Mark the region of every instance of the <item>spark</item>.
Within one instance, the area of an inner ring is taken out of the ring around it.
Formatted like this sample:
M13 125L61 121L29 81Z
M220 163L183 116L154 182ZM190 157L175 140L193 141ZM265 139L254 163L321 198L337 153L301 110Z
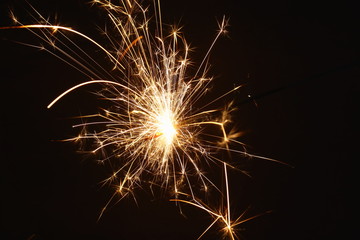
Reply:
M205 143L202 134L203 125L212 125L218 127L221 131L221 135L217 137L223 142L228 142L229 138L225 129L226 117L221 119L211 119L214 112L221 114L221 109L214 109L195 112L193 106L205 93L207 85L211 82L211 78L206 77L207 67L205 63L216 41L225 31L226 21L225 17L219 25L220 29L196 72L195 76L187 77L187 68L190 62L189 55L190 48L185 39L178 30L174 30L167 38L162 37L162 26L157 26L161 30L159 35L149 33L147 11L136 1L124 2L122 6L115 5L109 1L95 1L102 7L106 9L109 17L115 28L122 37L122 43L111 41L113 45L113 51L108 50L91 38L72 28L48 24L40 24L16 26L7 28L49 29L74 33L88 40L103 51L114 64L114 69L120 72L121 78L113 80L96 79L81 83L65 91L52 101L47 107L50 108L66 95L78 88L91 84L104 84L105 88L97 93L104 99L113 103L113 110L105 110L102 114L83 116L92 120L88 122L75 127L87 127L91 125L103 126L105 130L98 132L84 132L73 140L92 139L97 146L90 152L110 152L110 156L124 162L108 180L112 183L117 180L119 192L125 191L133 191L136 186L143 185L143 175L152 176L151 182L166 188L171 184L173 189L180 190L179 179L186 178L187 186L194 196L189 173L195 171L195 175L199 177L203 186L214 185L204 174L201 166L205 160L223 162L209 154L210 149L219 149L215 143L211 146ZM143 19L135 21L134 12L139 12ZM161 16L157 16L157 23L161 24ZM224 95L237 90L239 86ZM126 18L118 18L121 14ZM112 37L106 33L109 40Z
M109 0L93 0L93 4L105 9L115 34L110 31L103 30L110 48L105 47L90 37L72 28L51 23L36 11L36 18L40 19L41 24L22 25L12 13L12 19L19 25L7 27L0 27L0 29L28 29L59 53L54 55L89 76L91 80L80 83L66 90L52 101L47 108L51 108L60 100L78 88L96 83L102 87L96 94L111 105L97 113L80 117L88 120L84 123L73 126L82 129L79 135L69 140L76 141L92 141L90 152L102 156L101 161L110 160L117 166L111 176L104 180L104 184L109 184L115 187L116 191L101 212L100 217L118 193L122 199L126 196L135 196L134 190L145 185L157 186L171 193L176 197L170 201L192 205L209 213L215 219L199 238L203 236L215 223L221 222L229 239L236 239L234 227L253 218L243 220L241 215L235 222L231 220L229 186L227 169L231 164L219 158L217 154L220 151L254 157L258 156L248 154L242 150L231 148L230 143L244 148L244 144L236 139L242 134L233 130L227 131L233 109L231 103L223 108L210 108L214 103L237 90L242 86L237 86L202 106L199 100L203 98L213 79L207 76L209 67L207 63L212 50L220 36L227 33L228 20L224 17L218 23L219 29L193 76L188 73L188 69L192 64L189 54L191 49L179 28L173 28L168 36L164 37L164 33L159 0L154 0L156 30L151 32L149 24L151 18L148 14L148 8L144 8L137 0L119 1L119 6ZM226 193L225 210L215 211L197 198L199 186L206 191L211 187L221 194L220 187L206 175L206 167L212 164L219 166L224 170ZM108 71L65 34L70 33L85 39L103 52L112 64L112 70ZM215 135L206 131L208 127L217 129L219 133ZM46 46L37 47L52 53ZM181 199L184 195L191 200ZM267 160L277 161L269 158L260 157ZM208 140L209 136L216 141Z
M216 210L212 208L198 199L191 198L188 194L184 193L178 193L184 197L190 197L191 200L186 200L181 198L173 199L169 200L175 202L181 202L193 206L202 210L206 212L211 215L214 220L212 222L201 234L197 239L198 240L204 237L204 236L217 222L221 228L221 232L223 233L223 237L232 240L239 239L236 229L238 226L247 222L263 215L271 213L273 211L268 211L246 218L245 219L245 215L249 209L249 208L244 211L236 220L232 220L231 215L230 196L228 179L227 164L223 161L223 166L225 182L225 186L226 190L225 197L226 204L220 210Z

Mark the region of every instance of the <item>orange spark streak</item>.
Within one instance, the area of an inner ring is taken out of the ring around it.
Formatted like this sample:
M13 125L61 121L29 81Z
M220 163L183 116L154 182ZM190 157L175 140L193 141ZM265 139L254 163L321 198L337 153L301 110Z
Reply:
M122 59L131 48L132 47L135 45L136 45L137 42L143 38L143 36L141 36L139 37L133 41L132 42L124 51L118 59L118 61L121 61Z

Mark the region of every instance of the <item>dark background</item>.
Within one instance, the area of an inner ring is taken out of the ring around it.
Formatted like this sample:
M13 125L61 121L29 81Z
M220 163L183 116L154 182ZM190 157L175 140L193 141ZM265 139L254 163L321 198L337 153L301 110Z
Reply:
M161 4L165 23L183 25L186 38L196 48L192 57L198 64L208 48L217 30L216 19L221 19L224 14L230 18L229 35L220 39L212 52L210 75L215 76L214 87L205 101L230 89L235 85L247 84L234 95L238 109L234 117L237 127L245 133L239 140L249 145L249 152L273 158L292 165L294 168L258 159L239 160L252 177L248 178L238 173L230 173L233 217L238 216L251 204L247 217L272 210L272 212L240 226L239 232L242 239L256 240L265 239L358 239L353 216L356 203L353 196L357 191L356 177L358 140L355 128L357 107L356 100L359 95L359 15L352 1L341 1L336 4L329 1L270 1L266 3L254 1L197 1L165 1ZM107 176L110 170L96 164L95 159L77 153L77 145L53 140L68 138L78 134L71 126L77 122L69 117L97 111L95 96L88 93L91 88L85 88L71 94L50 110L45 109L48 103L66 89L89 79L49 54L14 42L37 44L42 43L26 30L0 30L1 111L1 239L196 239L211 222L209 215L190 206L184 206L185 217L181 216L174 204L141 191L137 194L138 205L130 198L113 205L98 222L96 217L114 191L108 187L101 188L98 183ZM81 1L44 1L28 1L45 16L56 16L61 23L101 40L95 26L104 16L104 12ZM34 23L26 12L31 8L22 1L2 0L0 6L0 26L12 25L8 16L9 8L14 9L15 14L22 23ZM203 239L219 239L216 226ZM88 52L95 48L79 40ZM98 60L106 65L108 61L104 58Z

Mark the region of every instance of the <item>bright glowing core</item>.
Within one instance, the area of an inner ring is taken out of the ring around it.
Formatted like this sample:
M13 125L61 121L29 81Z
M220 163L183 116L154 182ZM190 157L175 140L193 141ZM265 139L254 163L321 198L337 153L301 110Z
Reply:
M171 113L166 112L161 115L159 115L157 119L158 123L158 132L155 134L159 137L168 145L172 144L173 140L177 133L176 129L174 125L174 120L171 114Z

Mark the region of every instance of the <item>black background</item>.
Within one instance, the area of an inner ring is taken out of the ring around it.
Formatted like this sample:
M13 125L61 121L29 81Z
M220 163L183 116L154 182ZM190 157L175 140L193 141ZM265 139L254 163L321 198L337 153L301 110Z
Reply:
M258 159L243 161L243 167L250 172L252 178L230 174L233 214L238 217L250 204L249 217L268 210L272 212L240 226L241 239L357 239L353 219L356 203L352 195L356 193L357 134L355 129L359 78L359 17L355 5L349 1L342 1L336 4L329 1L270 1L266 3L254 1L189 1L165 1L161 4L165 23L182 25L185 36L195 49L192 57L198 64L216 34L217 26L216 19L221 19L224 14L230 18L229 35L220 39L212 52L210 75L215 76L214 87L205 101L230 89L235 85L247 84L234 95L238 109L234 117L237 127L246 133L239 140L249 145L249 152L273 158L291 164L294 168ZM89 79L49 54L14 42L39 44L38 40L27 30L0 30L1 104L1 193L1 239L196 239L211 222L211 218L205 213L190 206L184 208L185 217L181 216L173 203L140 190L137 195L138 205L130 198L113 205L98 222L97 217L114 190L107 187L101 188L98 183L107 176L110 170L96 164L95 160L77 153L77 145L53 140L69 138L78 133L70 127L76 122L68 117L97 111L95 97L89 93L90 88L85 88L69 95L51 110L46 109L46 105L63 90ZM61 23L101 40L95 26L105 13L81 0L67 1L29 1L45 16L56 16ZM12 25L8 16L9 8L14 9L15 14L22 23L33 23L26 12L30 7L23 1L5 1L0 4L0 26ZM203 239L219 239L215 228L205 235ZM94 49L79 40L89 52ZM106 58L98 60L106 64Z

